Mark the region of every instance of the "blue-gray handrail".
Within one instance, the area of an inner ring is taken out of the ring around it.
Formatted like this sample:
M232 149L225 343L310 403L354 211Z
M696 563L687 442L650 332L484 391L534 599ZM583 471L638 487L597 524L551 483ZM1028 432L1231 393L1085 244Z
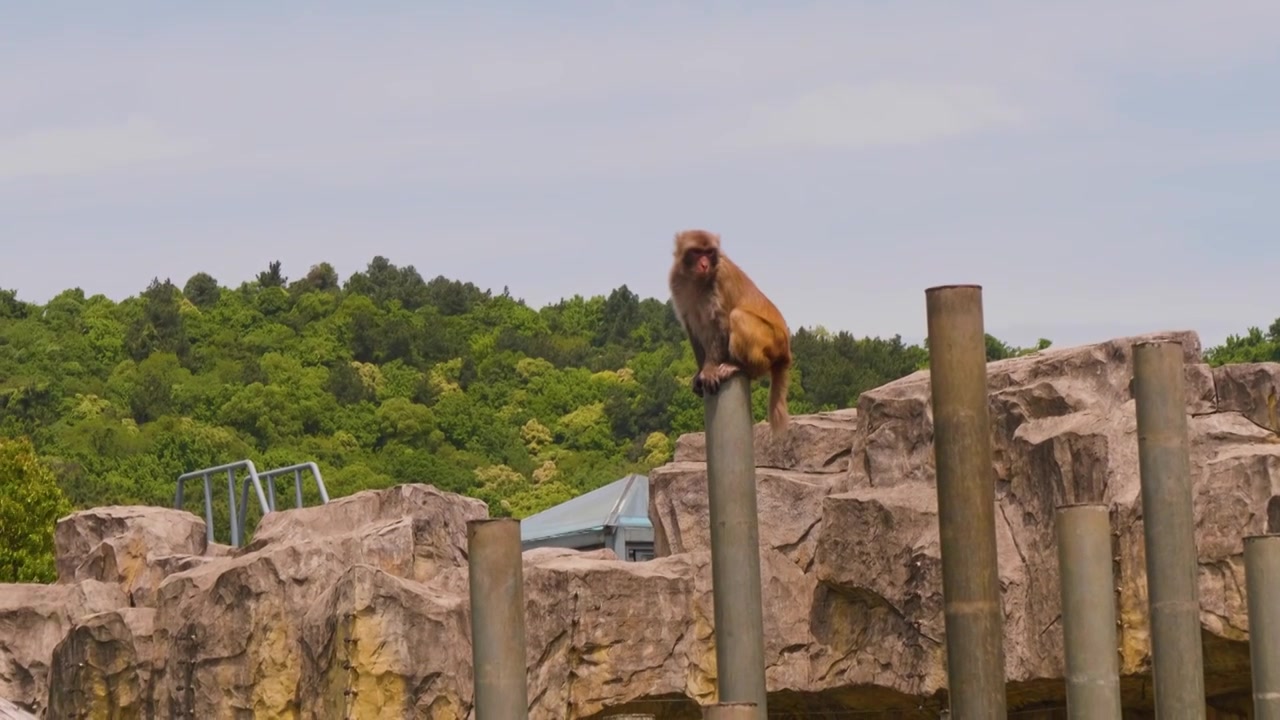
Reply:
M185 481L198 477L203 478L203 484L207 538L211 544L215 541L212 507L212 489L210 476L215 473L226 471L229 494L228 500L231 529L231 546L240 546L242 538L242 530L236 501L235 484L235 471L242 467L247 468L246 491L248 482L252 481L264 515L269 511L269 506L255 467L252 461L247 459L181 474L178 478L175 499L175 508L183 509ZM240 506L247 507L247 492Z
M307 462L276 468L263 472L258 472L253 462L248 459L185 473L178 477L175 501L175 506L178 510L183 508L185 481L201 476L203 483L208 542L214 542L211 474L226 471L229 494L229 513L231 528L231 546L238 547L244 543L249 501L248 490L252 483L263 516L277 509L274 478L293 472L294 483L295 507L303 508L302 485L302 474L304 470L309 470L316 484L322 504L329 504L329 497L319 469L315 462ZM235 471L243 466L248 472L241 484L240 498L237 504L235 481ZM263 480L267 481L265 494L263 486Z
M295 508L303 508L302 485L302 470L310 470L318 490L321 500L321 505L329 503L329 497L319 469L315 462L305 462L297 464L286 466L258 473L258 477L266 482L267 500L267 506L270 511L275 511L277 507L274 478L281 475L292 472L294 476ZM249 480L247 476L241 485L241 506L247 505Z

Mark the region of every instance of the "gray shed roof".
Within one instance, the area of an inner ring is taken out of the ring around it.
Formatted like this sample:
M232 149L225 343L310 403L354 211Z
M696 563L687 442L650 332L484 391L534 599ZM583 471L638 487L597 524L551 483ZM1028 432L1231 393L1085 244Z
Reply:
M523 519L521 523L521 541L538 540L577 533L596 531L609 526L652 527L648 515L648 477L643 475L632 474Z

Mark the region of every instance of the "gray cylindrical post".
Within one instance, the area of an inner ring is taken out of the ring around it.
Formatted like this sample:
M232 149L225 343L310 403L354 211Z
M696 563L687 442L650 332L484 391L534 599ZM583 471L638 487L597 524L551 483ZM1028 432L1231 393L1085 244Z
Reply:
M756 703L746 702L735 702L731 703L721 703L705 707L704 720L756 720L761 714L761 710Z
M526 651L520 522L509 517L467 521L467 528L475 707L475 720L499 720L528 718L528 707L526 668Z
M278 476L272 475L267 478L266 488L267 492L267 507L269 511L274 511L277 509L276 490L276 484ZM247 508L248 504L247 502L243 504Z
M995 532L995 497L986 376L985 337L981 286L974 285L930 287L926 292L939 524L950 705L954 720L984 720L1006 716L1002 611Z
M237 547L242 546L242 535L239 516L236 504L235 479L234 468L227 470L227 479L229 491L228 505L231 530L231 545Z
M1058 507L1056 524L1066 668L1067 708L1069 720L1121 720L1118 648L1109 508L1106 504L1083 503Z
M1280 534L1248 536L1244 540L1244 558L1246 577L1247 602L1254 716L1256 720L1280 720Z
M1185 405L1183 348L1178 341L1138 342L1133 347L1134 379L1142 508L1151 631L1153 690L1156 712L1159 720L1203 720L1206 715L1205 692L1197 578L1197 552L1195 543L1187 420Z
M209 474L205 473L203 476L203 490L205 501L205 515L207 527L207 541L211 546L215 542L212 491L212 480Z
M766 699L762 599L756 483L753 446L753 428L749 381L743 373L737 373L721 384L717 392L704 395L715 639L718 679L718 698L725 703L747 702L756 704L756 720L766 720Z

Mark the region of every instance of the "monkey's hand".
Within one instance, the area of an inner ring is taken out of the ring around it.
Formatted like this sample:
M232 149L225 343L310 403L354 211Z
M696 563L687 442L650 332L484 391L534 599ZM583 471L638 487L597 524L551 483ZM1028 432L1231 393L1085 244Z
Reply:
M727 363L722 363L705 368L693 378L694 392L701 397L705 393L716 394L722 382L738 372L739 368L735 365Z
M704 384L702 372L697 372L693 377L691 385L692 392L701 398L704 394Z

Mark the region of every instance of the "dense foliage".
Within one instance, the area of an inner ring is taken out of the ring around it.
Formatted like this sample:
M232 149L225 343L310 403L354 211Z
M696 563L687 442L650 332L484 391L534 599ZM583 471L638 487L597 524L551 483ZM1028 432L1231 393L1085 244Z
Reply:
M515 298L442 277L427 281L411 266L399 267L381 256L343 282L326 262L291 282L274 262L254 279L231 289L201 272L180 287L156 279L142 293L119 302L69 289L40 307L0 289L0 437L30 438L66 499L76 508L115 503L169 505L180 473L248 458L261 470L315 460L332 497L413 480L484 499L494 515L527 515L633 472L643 472L670 459L675 437L702 427L702 402L687 389L694 370L692 355L667 301L639 297L623 285L606 296L576 296L536 310ZM899 339L860 338L819 328L795 330L791 411L797 413L852 406L861 392L926 366L927 350ZM214 487L217 539L226 541L226 484ZM993 359L1026 352L988 336L988 356ZM40 471L25 469L8 495L22 497ZM757 418L764 419L767 380L753 388ZM198 483L187 495L187 508L203 512ZM2 467L0 483L14 484L12 469ZM292 497L291 477L278 491Z
M1206 362L1215 366L1232 363L1271 362L1280 362L1280 319L1276 319L1265 333L1259 327L1250 327L1244 336L1230 335L1222 345L1206 349L1204 355Z
M0 582L51 582L56 579L52 530L57 519L72 511L70 503L57 485L50 469L40 461L30 441L26 438L14 439L0 438Z

